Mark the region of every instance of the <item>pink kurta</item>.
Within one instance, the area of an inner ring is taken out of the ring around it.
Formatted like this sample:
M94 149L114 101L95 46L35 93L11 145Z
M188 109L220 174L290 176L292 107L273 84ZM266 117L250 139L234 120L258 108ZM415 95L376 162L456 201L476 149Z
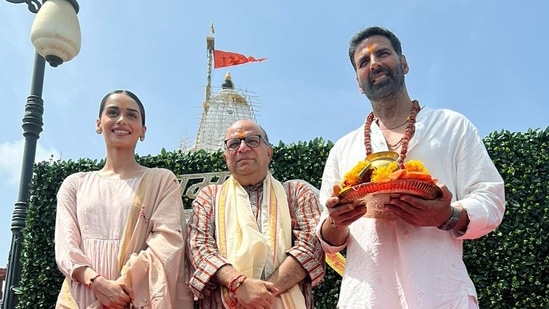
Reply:
M56 240L56 256L60 270L67 276L72 277L72 272L76 269L83 266L89 266L107 279L115 280L120 276L118 268L117 258L125 225L134 201L135 192L142 176L126 180L112 179L102 177L96 172L71 174L64 182L59 192L58 198ZM86 306L90 305L96 299L90 289L83 285L73 281L71 285L72 294L77 303Z
M179 263L184 257L185 232L183 228L181 196L176 178L170 171L161 169L151 169L147 171L147 178L143 179L145 190L140 194L136 194L143 176L123 180L104 178L96 172L76 173L66 178L58 193L58 200L55 242L57 263L62 273L67 276L72 297L81 308L85 308L96 301L93 292L84 285L70 279L75 269L85 266L89 266L107 279L115 280L121 277L121 267L124 263L131 272L134 265L139 265L134 277L144 276L144 285L147 290L147 275L142 272L155 272L148 277L154 277L150 287L157 285L150 291L159 291L167 298L161 308L175 304L175 294L181 294L187 291L176 290L175 282L179 280ZM136 211L136 205L140 209L134 233L126 237L126 249L131 250L124 254L120 265L119 258L125 229L129 220ZM136 302L146 304L146 308L160 308L155 304L158 296L144 292L137 296L138 286L132 286L136 295Z

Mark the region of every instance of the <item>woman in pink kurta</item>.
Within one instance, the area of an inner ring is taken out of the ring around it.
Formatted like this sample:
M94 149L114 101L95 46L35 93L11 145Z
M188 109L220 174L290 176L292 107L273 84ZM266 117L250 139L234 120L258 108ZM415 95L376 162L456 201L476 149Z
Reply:
M129 91L116 90L106 95L101 102L99 117L97 121L97 133L104 135L107 151L105 166L99 171L75 173L67 177L59 188L55 238L56 261L61 271L66 277L58 298L56 308L192 308L192 297L187 286L183 281L182 273L186 233L180 189L175 175L170 170L144 167L136 163L134 153L137 140L144 140L146 130L144 108L139 99Z

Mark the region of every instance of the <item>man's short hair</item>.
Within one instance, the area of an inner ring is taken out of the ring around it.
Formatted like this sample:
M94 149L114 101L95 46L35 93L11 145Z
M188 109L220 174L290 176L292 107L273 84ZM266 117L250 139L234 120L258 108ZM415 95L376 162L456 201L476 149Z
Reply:
M349 43L349 57L353 67L356 72L356 64L354 60L354 57L357 46L363 42L363 41L372 36L378 35L386 37L390 42L393 48L398 56L402 56L402 52L401 43L397 36L392 32L385 28L376 26L374 26L362 30L355 34L351 39Z

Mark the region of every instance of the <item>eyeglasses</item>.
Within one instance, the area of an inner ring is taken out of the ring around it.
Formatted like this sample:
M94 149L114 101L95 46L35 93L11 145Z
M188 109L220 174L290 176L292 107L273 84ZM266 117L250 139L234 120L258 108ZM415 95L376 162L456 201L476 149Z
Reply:
M224 141L226 149L230 150L231 151L235 151L239 149L241 145L242 141L244 141L246 145L250 148L255 148L259 146L261 142L262 138L263 139L267 145L267 143L262 137L261 135L253 135L242 138L234 138L228 139Z

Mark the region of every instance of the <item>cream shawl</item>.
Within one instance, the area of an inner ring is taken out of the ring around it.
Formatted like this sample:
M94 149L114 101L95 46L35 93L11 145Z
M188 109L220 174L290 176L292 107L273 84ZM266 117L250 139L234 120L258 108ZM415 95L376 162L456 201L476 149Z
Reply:
M260 279L264 270L268 278L276 270L286 257L286 251L292 247L292 233L291 220L286 193L281 183L274 179L269 172L263 183L263 195L261 207L260 223L256 222L251 206L247 192L232 176L224 182L216 197L216 240L221 254L226 257L231 264L242 273L251 278ZM305 299L298 286L297 284L289 290L279 295L273 308L279 309L296 308L305 308ZM224 286L221 290L223 302L226 308L236 308L229 305L228 291Z
M193 308L192 296L183 279L184 238L185 224L180 189L175 177L167 177L174 175L162 169L149 169L145 173L137 190L134 204L125 227L118 258L118 267L122 276L117 280L122 280L133 289L135 297L131 308L147 309L152 308L166 309L179 308ZM57 305L62 304L66 308L78 308L70 294L69 285L66 278ZM175 222L172 220L163 220L175 215L181 216L177 226L168 226L165 221ZM90 309L102 308L98 300L87 308ZM174 213L175 206L181 208L181 212Z

